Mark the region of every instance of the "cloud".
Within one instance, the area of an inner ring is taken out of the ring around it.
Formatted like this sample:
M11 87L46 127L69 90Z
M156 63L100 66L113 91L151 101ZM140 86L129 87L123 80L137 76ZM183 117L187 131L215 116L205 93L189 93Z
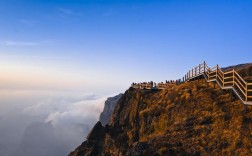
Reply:
M70 17L77 16L81 16L81 13L70 9L64 8L58 8L59 15L62 17L69 17L72 16Z
M18 147L17 149L12 156L17 156L15 155L24 156L46 156L50 155L57 156L67 155L72 150L79 144L79 141L76 142L76 140L80 140L80 138L82 138L84 133L87 133L88 129L83 125L77 125L77 127L68 128L67 131L62 131L62 129L58 129L54 127L49 123L38 122L34 122L29 125L25 130L21 143ZM78 132L78 128L83 130Z
M101 112L103 108L106 97L100 96L93 94L88 94L86 95L72 97L52 98L50 98L46 99L35 104L27 107L23 109L22 113L31 116L45 116L45 118L44 122L46 123L50 123L54 126L64 126L68 125L85 123L89 125L91 125L95 123L98 119L99 115Z
M85 122L85 123L89 125L93 123L96 120L98 120L98 117L103 108L104 102L107 99L103 97L101 97L101 98L89 100L84 100L78 101L68 105L63 111L57 111L50 113L45 121L46 122L51 122L54 126L65 125L69 123L73 124L73 123L77 124Z
M68 15L72 15L74 12L72 10L63 8L59 8L58 10L62 13Z
M20 19L19 22L25 25L29 26L33 26L36 22L32 20L22 19Z
M15 47L16 46L38 46L41 44L37 42L20 41L14 41L10 40L6 40L4 41L0 41L0 45L5 46Z
M100 99L90 100L85 100L79 101L69 105L62 111L56 111L49 114L45 121L46 122L50 122L55 126L57 126L66 125L70 123L73 124L85 123L89 125L93 124L94 122L98 120L98 117L103 108L104 102L107 99L105 98L98 98Z
M68 154L84 141L89 131L98 120L100 113L104 107L104 102L108 96L102 96L92 93L77 92L77 93L68 92L55 93L49 96L38 97L33 100L26 98L22 100L16 100L13 104L8 106L13 108L13 113L0 114L3 117L0 121L0 153L4 156L13 156L9 153L19 153L20 156L36 155L41 156L48 155L59 156ZM20 107L21 102L30 103ZM6 147L12 147L10 148L2 148L2 145L6 145ZM0 100L0 103L5 103Z

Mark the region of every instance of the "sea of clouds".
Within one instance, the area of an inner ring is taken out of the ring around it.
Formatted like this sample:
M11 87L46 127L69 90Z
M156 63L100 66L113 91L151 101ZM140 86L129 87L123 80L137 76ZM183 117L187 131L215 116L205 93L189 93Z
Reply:
M26 92L13 95L13 91L9 94L5 93L4 96L0 96L0 156L12 156L16 155L23 156L62 156L67 155L85 140L85 138L95 123L97 122L104 105L104 103L108 96L107 95L103 96L92 94L65 92L58 92L56 91L52 92L26 91Z

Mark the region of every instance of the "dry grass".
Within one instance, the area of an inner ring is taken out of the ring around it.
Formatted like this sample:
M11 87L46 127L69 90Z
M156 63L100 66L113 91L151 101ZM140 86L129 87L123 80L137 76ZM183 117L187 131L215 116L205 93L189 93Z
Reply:
M251 152L252 146L252 133L250 133L252 129L252 117L251 113L243 114L243 105L236 97L232 97L229 91L223 91L216 85L200 80L200 81L191 82L176 86L171 89L167 89L154 94L143 95L142 99L147 106L143 109L139 110L139 122L140 130L139 137L140 141L147 141L152 142L153 140L158 141L154 139L160 136L167 136L166 142L179 141L182 143L182 147L189 153L195 153L199 152L204 155L208 155L210 153L214 155L234 155L238 153L247 153ZM166 147L161 146L158 151L160 154L166 151ZM249 107L249 112L252 110Z

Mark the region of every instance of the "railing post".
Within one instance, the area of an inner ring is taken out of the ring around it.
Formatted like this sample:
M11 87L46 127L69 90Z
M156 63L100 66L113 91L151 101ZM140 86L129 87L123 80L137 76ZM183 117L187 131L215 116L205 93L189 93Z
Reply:
M201 65L200 63L198 69L199 67L199 75L201 72Z
M197 76L197 67L195 67L195 76Z
M208 81L210 79L209 75L210 76L209 74L211 70L209 69L211 68L208 68L208 72L207 73L208 77Z
M224 72L222 72L222 78L223 88L225 85L225 81L224 77L224 75L225 77Z
M246 81L246 89L245 92L246 94L245 97L246 95L245 100L248 101L248 83Z
M219 66L217 63L216 70L216 81L217 79Z
M204 72L206 72L206 64L204 60Z
M235 84L235 70L233 68L233 87Z

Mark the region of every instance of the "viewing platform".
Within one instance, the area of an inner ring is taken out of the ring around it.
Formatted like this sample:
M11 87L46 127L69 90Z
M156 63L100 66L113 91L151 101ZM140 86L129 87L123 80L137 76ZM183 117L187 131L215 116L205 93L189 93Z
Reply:
M173 81L175 80L171 80L169 81L157 83L150 81L150 82L134 83L131 84L131 87L136 89L151 90L162 90L169 87L182 83L181 82L180 80Z
M237 71L233 70L224 72L218 65L212 68L209 68L205 61L204 63L200 64L197 66L188 71L187 73L182 79L166 81L164 82L156 83L152 81L149 82L133 83L131 85L132 88L146 90L162 90L169 87L183 83L190 82L188 81L193 81L200 78L205 78L207 82L217 82L217 83L221 88L222 89L232 89L234 92L242 102L243 104L248 105L252 105L252 84L251 82L247 82L239 75Z

